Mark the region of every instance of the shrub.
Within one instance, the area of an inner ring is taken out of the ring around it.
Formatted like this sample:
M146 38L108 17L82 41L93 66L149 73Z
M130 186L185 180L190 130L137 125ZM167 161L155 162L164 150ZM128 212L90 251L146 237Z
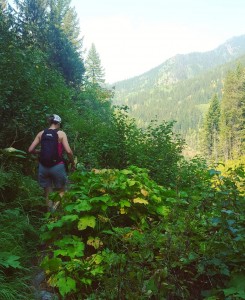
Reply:
M244 197L230 178L221 176L217 170L205 170L205 184L190 189L175 191L158 185L150 179L146 170L132 166L123 170L96 170L87 173L77 172L73 174L71 188L62 200L62 210L53 215L47 215L47 222L42 229L42 238L47 244L47 252L42 264L49 278L48 283L59 290L64 299L207 299L234 299L231 297L240 297L244 300L244 291L241 283L244 279L244 255L243 246L245 233L243 225L244 219Z

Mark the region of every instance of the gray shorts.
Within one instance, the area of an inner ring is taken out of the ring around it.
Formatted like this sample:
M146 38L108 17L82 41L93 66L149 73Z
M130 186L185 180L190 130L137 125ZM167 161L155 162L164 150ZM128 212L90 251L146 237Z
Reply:
M45 167L41 164L39 162L38 179L40 186L44 188L53 187L58 189L65 188L67 184L67 176L64 164L59 164L49 168Z

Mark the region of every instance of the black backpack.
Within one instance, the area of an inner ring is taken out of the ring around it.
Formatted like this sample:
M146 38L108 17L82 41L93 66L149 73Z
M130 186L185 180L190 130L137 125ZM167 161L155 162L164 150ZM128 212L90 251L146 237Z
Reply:
M62 157L60 155L59 157L58 148L58 135L57 133L58 129L45 129L41 137L41 150L39 158L39 162L44 166L47 167L51 167L57 164L62 161Z

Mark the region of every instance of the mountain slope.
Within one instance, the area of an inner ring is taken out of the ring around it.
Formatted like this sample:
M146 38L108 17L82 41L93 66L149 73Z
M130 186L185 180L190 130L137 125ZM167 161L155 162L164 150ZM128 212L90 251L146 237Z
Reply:
M191 129L196 128L201 121L203 113L212 95L216 93L220 96L224 78L227 71L236 67L238 63L245 64L245 35L238 37L234 37L212 51L201 53L192 53L185 55L178 55L169 59L159 66L139 76L130 79L115 83L115 92L114 103L129 106L131 115L136 119L140 126L144 126L153 119L164 120L176 120L176 130L184 135Z

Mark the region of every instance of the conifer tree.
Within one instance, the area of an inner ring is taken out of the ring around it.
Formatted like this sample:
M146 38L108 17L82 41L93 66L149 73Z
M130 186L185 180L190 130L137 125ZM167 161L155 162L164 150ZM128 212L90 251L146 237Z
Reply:
M209 108L204 121L204 152L207 157L215 159L215 161L217 161L218 155L218 143L220 128L220 105L219 100L217 95L216 94L212 97Z
M98 84L99 85L104 83L105 81L104 77L105 75L103 67L101 66L101 62L100 57L98 53L94 44L92 43L91 47L89 50L87 58L85 61L86 75L87 80L94 85Z
M71 0L14 0L17 7L18 29L21 33L21 37L27 43L35 46L47 54L50 64L54 65L62 74L69 85L79 87L82 83L84 72L84 65L81 53L82 49L81 48L82 44L79 35L78 20L74 8L69 7Z
M71 0L47 0L49 1L50 13L50 20L52 24L55 24L55 26L63 31L65 35L68 39L77 49L81 47L82 46L81 41L83 40L79 37L80 35L80 29L78 17L74 7L70 7Z
M49 18L49 35L48 37L50 46L49 50L51 61L55 63L61 71L65 78L67 83L73 86L79 87L83 80L83 76L85 71L84 64L81 54L81 40L79 40L78 20L74 10L69 7L71 0L49 0L50 9ZM73 22L71 22L71 18L66 17L69 13L74 17Z
M63 26L61 27L63 31L69 40L73 45L76 49L80 50L82 47L82 43L83 39L80 36L80 29L79 20L76 12L74 8L69 7L65 14L61 25Z
M17 9L18 29L21 33L22 38L29 44L36 44L39 48L43 49L46 45L47 40L46 38L48 25L47 27L47 10L48 0L15 0L15 2Z
M227 74L224 85L224 92L221 104L221 126L220 143L223 154L225 160L229 159L233 159L244 154L245 132L244 133L245 123L244 105L245 93L245 69L239 65L235 71L231 71Z

